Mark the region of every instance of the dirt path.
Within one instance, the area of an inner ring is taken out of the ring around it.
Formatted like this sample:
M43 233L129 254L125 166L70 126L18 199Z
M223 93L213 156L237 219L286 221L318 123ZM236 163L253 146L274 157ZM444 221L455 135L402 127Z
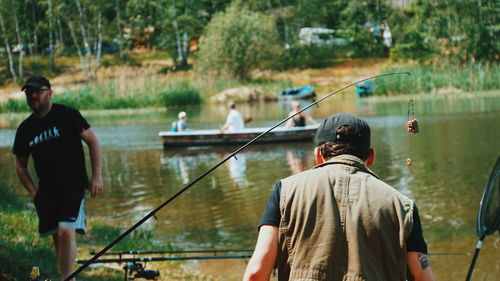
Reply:
M325 94L353 82L372 76L379 74L391 63L385 59L355 59L353 60L348 60L336 61L333 66L316 69L293 70L279 73L266 73L263 77L279 80L291 81L294 86L315 85L317 94Z
M324 94L330 92L334 89L367 77L379 74L388 63L388 60L378 59L371 59L365 60L358 59L352 60L335 61L333 66L316 69L298 69L282 72L273 72L263 71L256 74L257 78L265 78L269 79L291 81L294 86L315 85L317 94ZM89 83L103 82L111 80L117 80L122 81L136 78L139 76L166 75L157 73L166 65L161 61L147 61L140 67L120 66L101 68L95 81ZM75 67L54 78L50 78L55 94L70 90L76 89L89 84L79 68ZM10 86L8 87L0 88L0 103L12 98L16 99L20 99L24 98L24 94L19 87ZM185 76L188 80L192 73L186 73L178 72L174 76Z

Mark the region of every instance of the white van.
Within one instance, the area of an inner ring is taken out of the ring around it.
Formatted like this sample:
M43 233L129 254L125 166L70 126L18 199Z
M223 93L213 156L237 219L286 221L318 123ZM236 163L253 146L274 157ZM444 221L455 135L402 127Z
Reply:
M333 29L312 27L306 27L300 29L299 36L299 45L313 45L321 47L336 46L343 46L347 45L348 41L342 38L334 37L335 30Z

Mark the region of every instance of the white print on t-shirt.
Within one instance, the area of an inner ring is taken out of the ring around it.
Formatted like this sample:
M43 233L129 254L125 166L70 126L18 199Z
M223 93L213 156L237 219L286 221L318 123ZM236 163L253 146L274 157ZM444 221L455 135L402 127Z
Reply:
M58 129L54 126L54 127L48 129L44 131L38 135L32 140L29 142L29 146L32 147L32 146L49 140L55 138L60 137L60 134Z

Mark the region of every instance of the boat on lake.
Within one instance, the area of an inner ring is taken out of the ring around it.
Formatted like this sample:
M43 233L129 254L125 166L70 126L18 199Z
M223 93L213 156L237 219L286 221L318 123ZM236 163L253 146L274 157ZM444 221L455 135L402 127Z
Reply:
M219 129L205 130L196 130L189 132L179 132L163 131L159 132L159 136L162 138L164 147L179 147L202 146L225 145L236 145L246 143L269 129L270 128L246 128L242 130L234 132L226 132L222 133ZM312 125L307 125L309 126L288 128L282 127L277 127L265 135L258 139L255 143L274 143L300 141L310 141L315 137L318 126Z
M303 99L313 97L316 95L313 86L302 86L304 87L290 88L286 89L283 91L277 94L277 98L282 100L287 99Z
M367 97L373 94L374 89L374 85L372 81L368 81L362 84L357 84L355 88L355 90L359 97Z

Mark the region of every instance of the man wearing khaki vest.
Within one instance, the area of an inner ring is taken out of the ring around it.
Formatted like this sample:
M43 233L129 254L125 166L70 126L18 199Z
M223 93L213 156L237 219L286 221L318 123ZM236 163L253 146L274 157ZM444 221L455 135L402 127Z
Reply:
M259 227L259 235L255 250L244 275L244 280L269 280L273 267L278 266L278 280L369 281L434 280L427 253L427 246L424 240L417 208L414 202L393 188L381 181L368 167L374 163L375 153L370 146L370 128L365 121L352 114L340 113L324 119L317 131L317 146L314 151L317 166L312 169L289 177L278 182L268 201L264 215Z

